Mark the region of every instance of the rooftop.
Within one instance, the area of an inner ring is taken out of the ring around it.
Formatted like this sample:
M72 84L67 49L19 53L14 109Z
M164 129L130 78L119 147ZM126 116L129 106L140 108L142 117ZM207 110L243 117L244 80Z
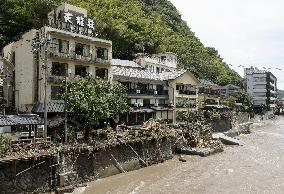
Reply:
M142 68L140 65L133 61L126 60L116 59L112 59L112 65L114 66L127 67L138 68Z
M22 115L0 115L0 126L12 126L29 125L41 125L43 124L43 120L37 115L33 114L26 114Z
M159 81L161 82L175 79L180 76L186 72L186 70L179 71L175 71L158 73L154 73L144 69L134 68L125 65L123 66L113 66L113 76L115 80L132 81L133 81L133 79L140 81L143 80L155 81Z

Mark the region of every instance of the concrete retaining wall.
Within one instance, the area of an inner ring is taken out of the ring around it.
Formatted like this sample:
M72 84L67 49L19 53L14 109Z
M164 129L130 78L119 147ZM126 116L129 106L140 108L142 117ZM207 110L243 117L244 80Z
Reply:
M249 120L249 114L245 112L240 112L242 113L238 113L232 121L229 119L225 118L219 119L221 120L216 121L212 124L212 128L213 132L224 132L228 131L234 127L242 123L248 122Z
M45 191L50 191L60 187L75 187L82 183L106 177L120 173L124 171L130 171L138 169L144 166L162 162L173 157L171 142L168 140L164 139L160 141L154 140L147 143L137 143L130 145L122 145L105 150L93 151L80 151L60 152L57 157L34 160L23 161L16 161L4 163L0 163L0 193L41 193Z

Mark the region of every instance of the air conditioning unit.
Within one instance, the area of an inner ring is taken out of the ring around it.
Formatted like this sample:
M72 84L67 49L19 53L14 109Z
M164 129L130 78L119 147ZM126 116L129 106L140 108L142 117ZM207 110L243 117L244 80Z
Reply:
M136 93L139 94L142 92L140 90L136 90Z
M154 94L157 95L158 93L158 91L154 91Z
M138 103L134 103L134 106L137 107L138 107L139 104Z
M139 106L142 107L143 107L143 103L140 103Z

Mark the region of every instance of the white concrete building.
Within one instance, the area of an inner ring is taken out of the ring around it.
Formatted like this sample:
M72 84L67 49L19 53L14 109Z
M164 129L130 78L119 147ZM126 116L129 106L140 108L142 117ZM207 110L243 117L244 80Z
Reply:
M7 79L4 85L5 97L9 102L9 106L13 106L21 112L30 112L35 103L43 103L45 94L45 79L48 79L47 92L47 96L49 104L54 100L58 100L58 95L61 90L59 86L61 81L66 77L71 78L75 76L84 76L88 74L94 75L111 82L111 70L112 48L112 42L107 40L99 39L94 36L95 26L95 22L87 17L87 10L64 3L55 10L48 14L49 24L39 29L34 29L24 34L21 39L8 45L3 49L4 69L4 74L13 78ZM41 46L38 53L34 53L32 43L37 39L43 40L45 39L49 40L46 47ZM48 64L44 67L45 56ZM47 75L45 75L45 67L47 67Z
M251 67L252 68L247 68L245 71L246 88L253 98L252 103L255 108L265 107L269 110L273 110L276 106L277 90L277 78L270 72Z
M174 71L177 69L178 62L176 53L166 52L166 53L154 54L150 56L149 55L141 54L137 54L137 58L135 60L136 64L137 63L149 71L153 73L158 73Z

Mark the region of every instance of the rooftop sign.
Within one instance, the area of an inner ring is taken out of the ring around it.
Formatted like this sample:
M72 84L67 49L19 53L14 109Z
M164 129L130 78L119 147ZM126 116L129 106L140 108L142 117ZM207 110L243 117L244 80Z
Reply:
M53 16L54 17L49 17L49 26L63 30L88 36L92 37L96 35L95 34L96 25L95 21L91 19L84 16L84 14L80 13L70 10L66 11L62 10L58 12L54 11Z

